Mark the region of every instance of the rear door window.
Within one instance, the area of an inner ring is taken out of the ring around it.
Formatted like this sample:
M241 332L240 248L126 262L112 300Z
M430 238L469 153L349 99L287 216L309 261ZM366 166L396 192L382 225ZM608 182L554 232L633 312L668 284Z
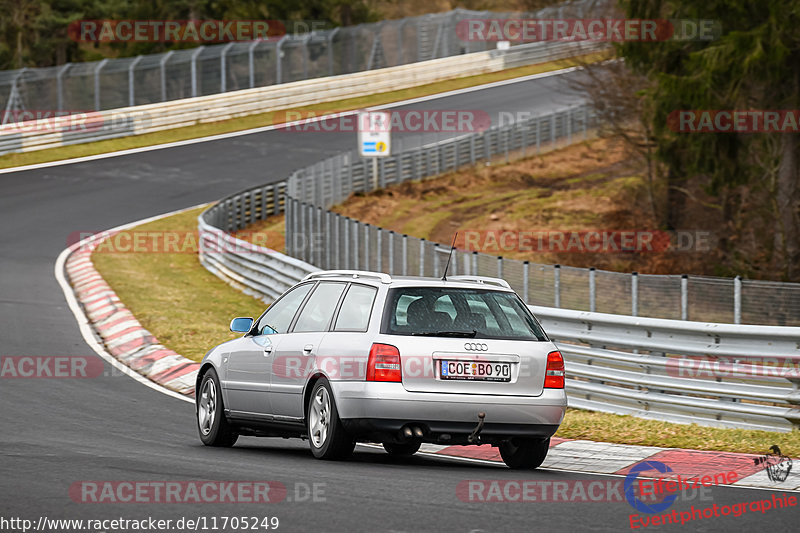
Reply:
M313 332L326 331L332 319L335 310L341 296L346 286L346 283L340 282L320 282L303 307L293 329L294 333L303 332Z
M369 286L356 284L352 284L347 291L339 311L334 327L334 331L358 331L362 332L367 330L372 310L373 305L377 292L376 288Z

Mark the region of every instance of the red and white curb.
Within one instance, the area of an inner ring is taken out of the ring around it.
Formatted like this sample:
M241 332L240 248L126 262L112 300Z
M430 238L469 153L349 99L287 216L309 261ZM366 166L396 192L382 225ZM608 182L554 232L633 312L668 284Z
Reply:
M140 324L94 267L90 255L108 234L185 211L180 210L115 228L85 239L62 251L55 264L55 276L61 286L70 307L77 320L84 338L94 351L123 373L161 392L186 401L193 401L195 382L200 365L165 347L147 330Z
M784 482L775 482L770 480L764 467L755 463L762 455L616 444L583 440L560 439L555 437L551 439L550 449L542 467L557 470L626 476L634 465L647 461L659 461L671 468L672 472L660 473L654 470L641 472L641 477L672 477L679 475L686 480L710 476L713 480L715 475L736 472L736 481L730 486L788 491L800 491L800 473L792 469ZM486 461L500 464L502 460L497 448L488 446L446 446L423 444L420 451L424 453ZM800 467L800 460L794 459L795 463Z

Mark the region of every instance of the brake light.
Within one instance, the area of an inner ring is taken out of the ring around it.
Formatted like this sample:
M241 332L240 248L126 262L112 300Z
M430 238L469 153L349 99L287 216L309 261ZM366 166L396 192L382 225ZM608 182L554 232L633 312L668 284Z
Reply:
M544 388L559 388L563 389L565 386L565 367L562 355L559 351L553 351L548 354L547 359L546 372L544 384Z
M366 376L366 381L398 382L402 382L401 363L399 350L395 346L384 344L374 343L370 350Z

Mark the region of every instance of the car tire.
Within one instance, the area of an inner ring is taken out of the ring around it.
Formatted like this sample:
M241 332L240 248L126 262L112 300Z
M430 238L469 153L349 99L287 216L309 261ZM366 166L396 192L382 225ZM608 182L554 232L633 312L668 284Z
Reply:
M211 368L204 374L196 396L196 420L201 441L207 446L224 447L232 447L238 439L238 435L229 423L224 414L224 404L219 379L215 370Z
M419 449L421 445L421 441L410 441L402 444L394 443L383 443L383 446L387 453L394 456L410 456L416 453Z
M339 417L334 397L328 379L320 378L314 385L308 406L306 419L309 442L312 453L316 458L326 460L334 460L345 459L351 455L355 446L355 440L346 432Z
M508 441L502 442L499 446L500 455L507 466L512 469L534 469L540 466L545 459L549 450L550 438L545 439L511 439Z

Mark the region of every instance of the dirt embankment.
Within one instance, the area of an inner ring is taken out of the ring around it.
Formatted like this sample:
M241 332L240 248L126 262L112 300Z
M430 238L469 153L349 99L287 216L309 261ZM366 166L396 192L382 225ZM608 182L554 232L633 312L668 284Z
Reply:
M717 243L719 216L701 197L687 208L689 226L674 232L664 232L651 204L645 162L632 155L622 143L607 139L598 139L509 164L484 165L420 182L410 182L366 195L354 195L334 211L388 229L448 244L459 231L458 247L540 263L558 263L566 265L648 273L716 274L720 272Z

